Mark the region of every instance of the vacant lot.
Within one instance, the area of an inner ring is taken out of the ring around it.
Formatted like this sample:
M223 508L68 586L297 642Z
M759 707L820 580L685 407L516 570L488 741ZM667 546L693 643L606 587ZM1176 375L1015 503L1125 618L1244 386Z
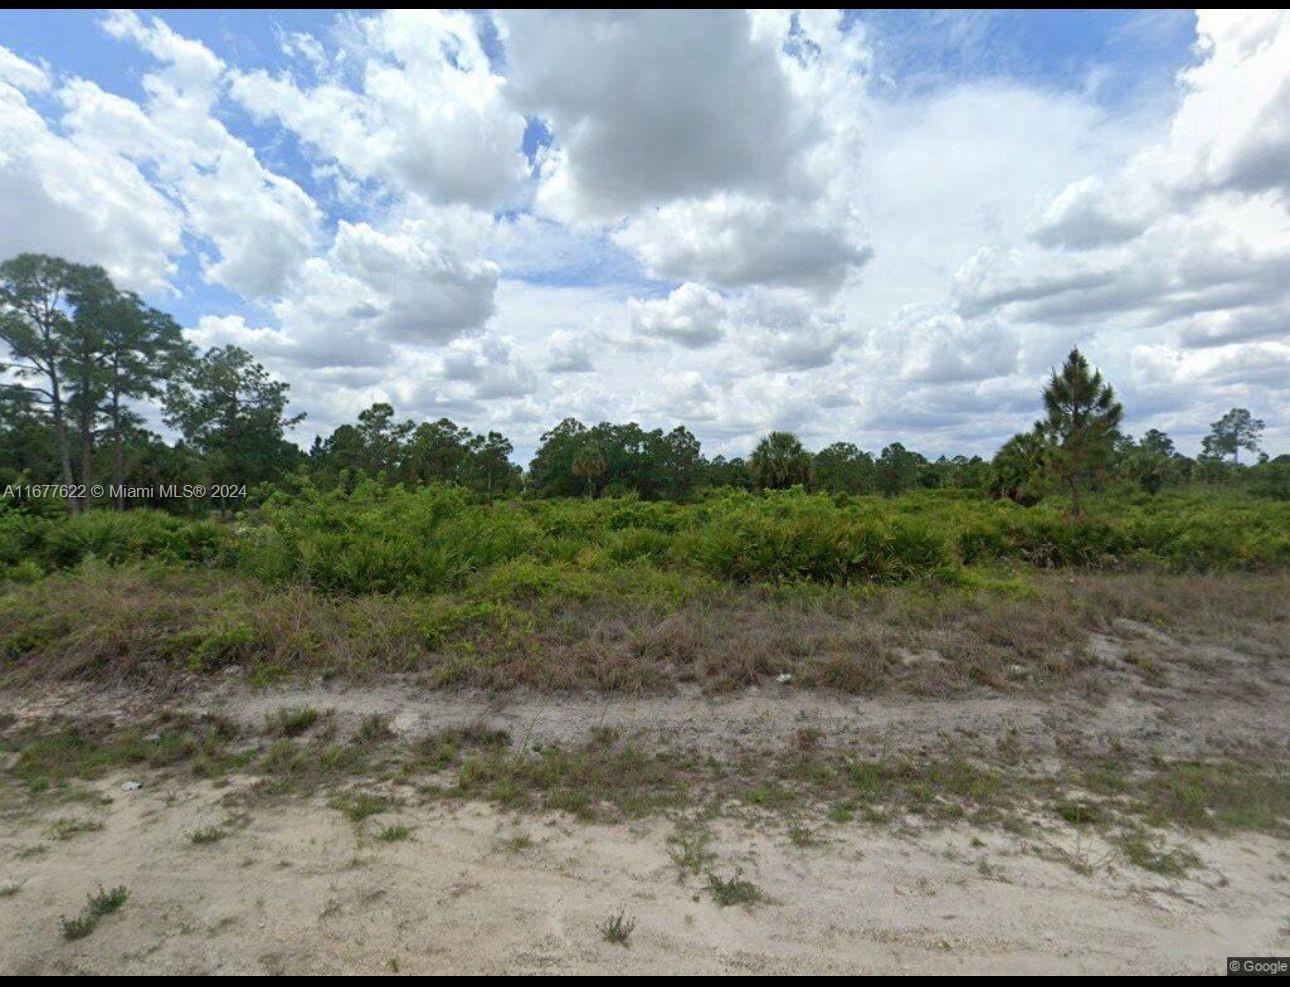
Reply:
M1283 505L1254 498L1181 495L1101 503L1078 525L1049 505L1029 510L943 491L894 499L727 495L684 506L626 500L472 503L458 491L361 489L352 495L302 493L225 524L137 511L64 518L0 515L0 751L0 931L4 972L657 971L1218 971L1225 955L1283 952L1290 941L1290 771L1287 533Z
M745 589L660 611L630 602L570 605L565 635L508 649L494 626L468 625L414 653L366 643L352 628L359 612L378 627L413 606L404 598L262 597L270 604L256 612L248 586L204 584L207 575L160 581L148 570L90 568L45 580L47 613L79 605L81 623L10 664L5 694L1 929L4 972L1218 970L1225 955L1284 952L1290 934L1290 776L1284 710L1289 697L1284 576L1033 575L1021 596L1009 588L803 596ZM247 611L315 636L327 660L290 673L288 654L261 648L209 667L170 663L147 643L246 593ZM490 670L447 688L442 663ZM536 686L542 674L558 673L560 688Z

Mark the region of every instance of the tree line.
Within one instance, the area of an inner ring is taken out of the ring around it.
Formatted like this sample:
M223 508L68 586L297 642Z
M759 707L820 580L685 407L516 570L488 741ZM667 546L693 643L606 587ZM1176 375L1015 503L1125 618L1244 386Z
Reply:
M1120 429L1123 411L1111 388L1076 349L1043 389L1044 418L1006 442L990 462L977 455L930 458L894 442L873 455L846 441L810 453L792 432L773 432L760 440L747 458L706 457L688 428L646 430L636 423L587 425L569 417L544 434L526 471L511 461L513 444L496 430L478 434L445 418L434 422L398 421L392 406L378 402L304 452L286 438L304 416L288 414L289 384L277 380L245 350L232 345L196 352L174 319L114 285L103 269L36 254L24 254L0 264L0 338L8 352L0 363L0 486L20 489L33 484L58 484L72 513L96 506L186 508L157 492L169 484L299 485L351 489L364 480L405 485L452 481L487 498L519 494L550 497L634 494L645 499L686 500L706 488L778 489L794 487L845 495L893 495L919 488L958 487L1029 504L1060 490L1078 516L1084 492L1126 482L1153 494L1172 483L1251 481L1268 494L1287 496L1289 457L1261 458L1251 470L1241 465L1241 453L1258 454L1263 424L1244 409L1233 409L1212 425L1199 458L1180 455L1167 435L1153 428L1136 441ZM178 437L172 442L147 429L138 406L159 402L163 421ZM226 510L237 498L221 497L217 506Z

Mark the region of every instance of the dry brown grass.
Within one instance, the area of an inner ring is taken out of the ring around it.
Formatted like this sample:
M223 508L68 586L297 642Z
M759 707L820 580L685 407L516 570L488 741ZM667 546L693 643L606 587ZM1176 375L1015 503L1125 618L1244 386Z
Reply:
M657 600L605 599L507 604L463 598L408 596L329 597L297 587L269 588L221 574L174 568L90 566L0 595L0 644L6 684L80 678L174 684L236 666L258 681L301 674L361 679L408 672L435 686L643 692L695 682L712 691L732 690L788 672L798 685L867 695L886 691L945 697L973 689L1050 691L1077 684L1095 673L1088 636L1126 618L1189 641L1211 642L1265 661L1287 657L1290 578L1284 575L1036 575L986 588L780 591L724 588L680 604Z

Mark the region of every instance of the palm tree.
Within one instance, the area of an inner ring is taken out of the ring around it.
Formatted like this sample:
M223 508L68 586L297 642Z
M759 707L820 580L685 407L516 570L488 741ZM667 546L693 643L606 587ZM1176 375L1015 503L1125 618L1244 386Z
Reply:
M991 496L997 498L1005 497L1025 506L1035 504L1042 496L1042 479L1050 454L1050 447L1043 429L1037 425L1033 430L1015 435L1002 446L992 461L988 491Z
M588 498L593 497L595 481L607 472L608 466L603 455L598 447L593 443L586 443L574 454L571 465L572 472L575 477L584 478L587 484L586 492Z
M799 484L808 485L811 477L811 456L793 433L777 431L762 438L754 449L749 462L756 483L760 488L783 489Z

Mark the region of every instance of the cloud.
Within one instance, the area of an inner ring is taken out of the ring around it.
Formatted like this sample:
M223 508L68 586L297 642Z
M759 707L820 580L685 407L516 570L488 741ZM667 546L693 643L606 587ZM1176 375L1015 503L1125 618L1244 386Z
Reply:
M827 367L843 347L854 341L855 335L847 326L844 312L823 306L811 294L788 290L761 289L752 292L746 297L739 317L754 350L761 355L765 368L774 371L797 371Z
M500 17L510 72L510 98L525 111L544 119L552 141L540 154L536 210L569 225L612 228L614 243L636 254L654 279L699 281L726 288L759 284L804 286L833 291L870 257L863 230L849 204L850 185L843 164L855 158L860 138L856 125L858 88L839 84L863 68L863 51L834 18L793 18L714 9L705 11L508 12Z
M1118 170L1072 182L1048 203L1027 244L981 248L955 274L959 312L968 317L989 313L1057 325L1080 325L1096 320L1115 330L1176 324L1176 338L1182 345L1206 347L1275 333L1275 316L1290 300L1290 199L1290 13L1225 11L1202 13L1198 20L1198 61L1179 75L1181 101L1163 138L1142 148Z
M665 298L649 300L631 299L629 303L630 318L634 330L641 334L677 343L688 348L700 348L714 345L725 334L726 302L717 292L687 281Z
M481 326L493 312L493 296L499 275L493 262L460 256L451 240L440 238L444 231L423 220L407 220L388 232L363 223L340 222L333 245L326 256L327 275L343 281L354 303L348 311L383 339L412 344L430 344L447 340Z
M354 37L339 58L327 60L315 38L304 44L315 74L322 64L325 78L313 86L284 71L275 75L263 70L233 74L230 95L260 123L277 122L299 137L317 158L334 163L359 181L379 180L396 190L415 193L432 201L490 207L510 197L528 174L521 146L526 121L504 99L505 80L493 72L470 13L433 10L395 10L356 20Z
M589 350L584 340L565 330L558 330L548 337L547 344L548 359L546 365L547 372L556 374L591 373L594 369Z
M119 159L151 174L156 185L182 208L185 230L212 246L215 254L202 257L204 277L254 299L277 294L315 245L322 214L314 202L296 183L265 168L247 143L233 136L212 114L225 71L222 62L201 43L180 37L156 17L146 23L132 12L115 12L103 24L111 35L136 43L162 64L142 78L146 97L142 104L106 92L93 82L73 79L58 92L66 111L62 121L74 142L89 152Z
M1179 328L1179 340L1184 347L1197 348L1258 340L1263 338L1286 335L1290 327L1290 300L1280 304L1265 306L1258 305L1200 313L1183 322Z
M561 153L545 159L539 200L551 214L572 221L589 215L608 220L667 201L731 189L776 189L786 182L800 148L814 136L811 116L795 103L789 80L781 69L774 37L755 36L748 15L736 10L678 11L530 11L507 11L500 18L508 59L511 100L525 111L548 119Z
M162 286L173 271L172 258L182 252L182 215L166 197L155 190L137 166L120 156L101 153L94 143L79 135L63 136L56 132L28 102L24 93L45 93L54 85L45 71L0 48L0 176L0 202L4 202L0 234L0 258L24 251L44 252L87 263L100 263L125 284L144 291Z
M1033 72L995 18L936 21L935 60L886 20L824 11L398 12L341 16L316 34L283 33L251 63L144 14L107 14L101 46L131 45L142 70L127 83L61 75L58 65L0 50L0 252L36 249L106 265L116 277L186 314L194 342L244 345L287 380L312 429L330 429L379 399L414 417L448 417L511 435L522 457L560 417L692 424L710 453L744 454L766 429L796 428L811 445L847 438L875 451L894 439L925 452L988 452L1036 416L1043 375L1077 343L1123 393L1131 430L1161 426L1194 445L1207 422L1236 403L1269 420L1269 444L1285 436L1285 331L1290 312L1290 217L1287 196L1288 16L1281 11L1201 14L1195 50L1178 49L1146 69L1093 56Z
M18 90L36 93L47 92L51 84L49 76L43 68L23 59L6 48L0 46L0 81Z
M902 332L905 349L900 371L901 380L930 384L952 384L981 381L1012 374L1017 370L1020 344L1014 331L993 321L972 322L954 314L945 313L930 316L903 326Z
M440 362L442 379L449 381L463 382L469 385L469 396L479 400L522 397L533 392L538 384L537 376L522 357L517 354L512 340L504 337L489 336L478 339L458 340L448 346Z
M826 217L804 214L797 205L722 193L701 201L673 202L629 223L613 237L616 243L637 253L651 277L662 280L692 278L728 288L758 285L815 287L826 290L835 289L871 256L870 248L852 243L844 224Z
M1067 186L1048 206L1033 232L1034 240L1046 247L1066 247L1082 250L1119 243L1141 235L1149 227L1150 219L1142 205L1129 202L1126 196L1113 194L1099 176L1089 176Z

